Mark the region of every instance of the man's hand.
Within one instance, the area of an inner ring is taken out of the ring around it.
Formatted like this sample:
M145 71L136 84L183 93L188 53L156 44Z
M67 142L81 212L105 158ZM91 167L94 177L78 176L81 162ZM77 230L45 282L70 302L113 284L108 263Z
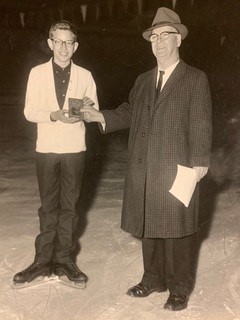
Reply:
M196 166L192 168L195 169L197 178L198 183L205 175L206 175L208 171L208 167L204 167Z
M83 108L79 109L81 110L79 111L83 113L83 120L87 122L99 122L103 124L105 124L105 120L102 113L93 107L94 103L90 98L86 97L83 100Z
M57 120L65 123L72 124L80 121L80 119L75 117L71 117L71 118L65 116L66 113L68 113L68 111L64 109L59 110L55 111L50 114L50 119L53 121L57 121Z

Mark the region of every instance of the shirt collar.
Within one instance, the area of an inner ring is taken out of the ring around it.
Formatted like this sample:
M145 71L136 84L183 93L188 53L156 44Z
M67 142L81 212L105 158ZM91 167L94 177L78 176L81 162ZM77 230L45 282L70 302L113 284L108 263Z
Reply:
M64 68L63 68L56 63L55 63L53 59L52 60L53 70L56 71L62 71L66 72L70 71L71 67L71 60L68 66Z
M170 75L173 71L179 62L181 60L179 60L165 70L164 69L164 73L165 71L164 76Z

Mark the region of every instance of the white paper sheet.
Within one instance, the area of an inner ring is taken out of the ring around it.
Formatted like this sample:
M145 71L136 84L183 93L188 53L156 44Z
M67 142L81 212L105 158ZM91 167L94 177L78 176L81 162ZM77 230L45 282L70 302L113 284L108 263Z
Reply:
M173 195L179 200L187 207L188 207L197 183L197 178L195 169L179 165L177 165L178 169L177 170L177 174L174 182L169 192Z

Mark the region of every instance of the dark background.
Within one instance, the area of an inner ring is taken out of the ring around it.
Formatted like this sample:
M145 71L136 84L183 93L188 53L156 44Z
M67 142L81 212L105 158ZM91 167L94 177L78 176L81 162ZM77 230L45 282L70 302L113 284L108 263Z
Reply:
M21 109L24 97L28 73L33 66L46 61L52 56L46 42L49 27L52 21L63 18L75 23L79 32L79 48L74 57L74 61L91 71L96 81L101 108L113 108L126 99L137 75L153 67L156 63L149 43L142 38L142 31L150 26L158 7L163 6L173 9L172 0L142 0L142 9L140 13L137 0L128 0L124 10L124 0L47 1L33 0L1 0L0 5L0 43L1 47L0 56L0 96L4 104L19 104ZM182 59L189 64L204 70L209 78L212 94L214 131L213 150L218 150L219 162L234 152L234 162L239 139L238 119L240 94L240 0L177 0L175 10L180 15L182 22L189 28L189 36L183 41L180 51ZM87 5L87 14L84 22L81 9L83 5ZM24 26L20 21L20 12L24 13ZM97 7L100 17L96 18Z

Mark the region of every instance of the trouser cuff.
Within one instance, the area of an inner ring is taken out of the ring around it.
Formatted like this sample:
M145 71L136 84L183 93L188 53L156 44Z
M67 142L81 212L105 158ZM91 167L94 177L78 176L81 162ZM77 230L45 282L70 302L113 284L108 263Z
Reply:
M144 272L143 278L142 276L142 280L141 282L146 285L162 286L166 286L166 283L164 275L162 278L160 278L152 275L146 274Z

